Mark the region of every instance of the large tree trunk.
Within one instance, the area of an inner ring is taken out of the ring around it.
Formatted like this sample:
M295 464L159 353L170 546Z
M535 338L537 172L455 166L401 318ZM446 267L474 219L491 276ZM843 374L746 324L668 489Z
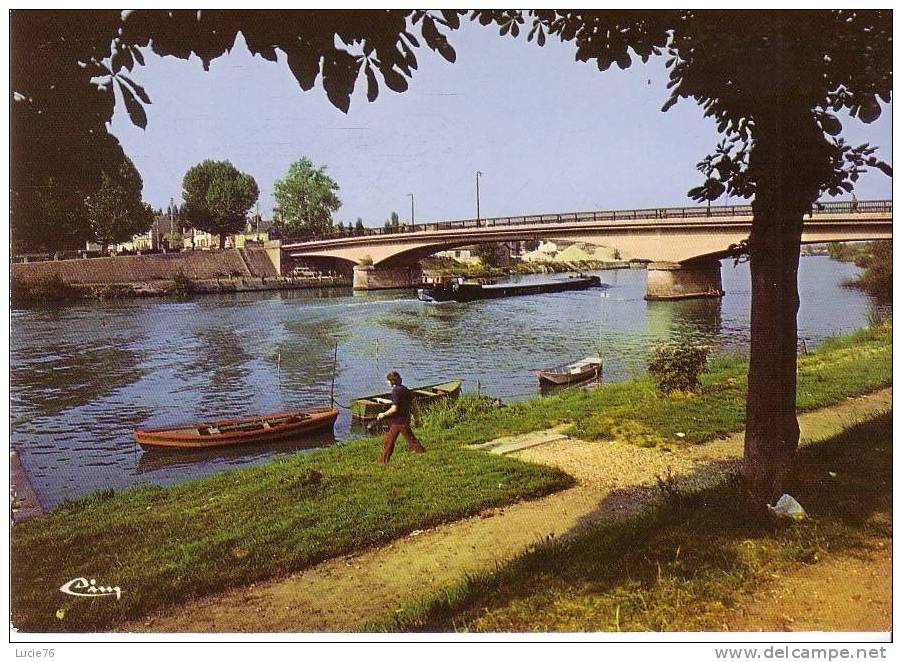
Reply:
M745 454L744 469L747 487L755 503L762 505L780 494L786 474L790 470L799 439L799 430L796 414L797 360L797 314L799 303L797 281L802 215L782 210L778 205L756 206L751 236L751 343L746 412ZM756 200L768 197L759 192Z
M755 172L757 188L753 206L754 216L750 238L751 296L751 342L746 411L745 451L743 473L752 506L760 508L780 495L786 477L792 466L799 439L799 429L796 415L798 278L799 254L804 217L817 197L827 168L831 167L825 148L827 144L810 111L804 108L789 108L785 106L756 119L755 144L750 159L750 168Z
M219 248L220 250L224 249L225 245L226 235L227 234L223 233L219 235Z

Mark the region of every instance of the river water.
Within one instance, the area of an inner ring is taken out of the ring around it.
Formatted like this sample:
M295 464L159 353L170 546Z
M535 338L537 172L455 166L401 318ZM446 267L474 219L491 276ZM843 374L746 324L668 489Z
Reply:
M132 429L328 404L333 374L334 348L338 344L334 391L337 402L384 390L384 373L396 368L411 385L463 378L465 391L480 390L506 400L538 395L534 370L597 353L603 356L605 381L621 380L643 372L650 346L661 339L685 335L724 351L746 353L749 342L749 266L723 261L724 299L674 302L645 302L645 270L630 269L598 272L607 288L466 303L423 304L412 291L353 293L348 289L296 291L198 297L191 300L146 299L33 307L11 310L10 373L11 444L16 448L44 508L97 490L145 484L169 484L238 465L264 461L278 453L333 444L332 437L236 450L180 453L143 452L132 440ZM840 285L857 274L857 267L823 257L801 259L799 334L810 349L821 339L865 326L875 306L867 295ZM334 430L339 441L353 434L347 410L343 410Z

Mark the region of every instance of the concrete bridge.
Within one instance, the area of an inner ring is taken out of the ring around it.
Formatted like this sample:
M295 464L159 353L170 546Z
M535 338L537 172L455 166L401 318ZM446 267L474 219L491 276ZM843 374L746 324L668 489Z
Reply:
M647 299L662 299L722 295L719 259L727 255L731 246L749 237L752 220L751 205L580 212L448 221L368 230L367 235L337 237L285 242L282 247L284 255L313 266L338 270L353 269L355 289L379 289L417 286L423 278L419 260L440 251L481 243L551 239L609 247L618 250L622 259L649 259ZM892 200L868 201L818 203L805 219L802 243L817 243L892 239Z

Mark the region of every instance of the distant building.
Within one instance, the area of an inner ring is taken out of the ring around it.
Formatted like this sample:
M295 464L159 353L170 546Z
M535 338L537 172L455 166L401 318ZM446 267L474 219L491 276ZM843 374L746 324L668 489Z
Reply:
M479 258L475 254L475 247L470 246L438 252L434 254L435 257L452 259L465 264L474 264L479 262Z
M155 215L152 226L147 232L134 236L128 241L110 245L107 249L112 253L125 253L171 251L178 250L204 250L219 249L219 236L191 227L178 208L172 202L166 211ZM225 248L243 248L249 246L261 246L271 238L271 234L274 229L274 220L265 221L258 213L247 220L244 231L225 237ZM99 244L87 242L86 253L99 253L101 248Z

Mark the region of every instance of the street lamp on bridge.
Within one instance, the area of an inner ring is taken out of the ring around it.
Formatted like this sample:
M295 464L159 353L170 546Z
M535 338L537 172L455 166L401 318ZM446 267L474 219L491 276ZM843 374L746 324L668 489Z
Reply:
M479 184L479 179L484 173L477 170L475 174L476 180L476 214L477 226L480 219L480 207Z
M414 194L412 193L408 193L407 196L410 197L411 203L410 220L412 226L414 223L415 218L414 211Z

